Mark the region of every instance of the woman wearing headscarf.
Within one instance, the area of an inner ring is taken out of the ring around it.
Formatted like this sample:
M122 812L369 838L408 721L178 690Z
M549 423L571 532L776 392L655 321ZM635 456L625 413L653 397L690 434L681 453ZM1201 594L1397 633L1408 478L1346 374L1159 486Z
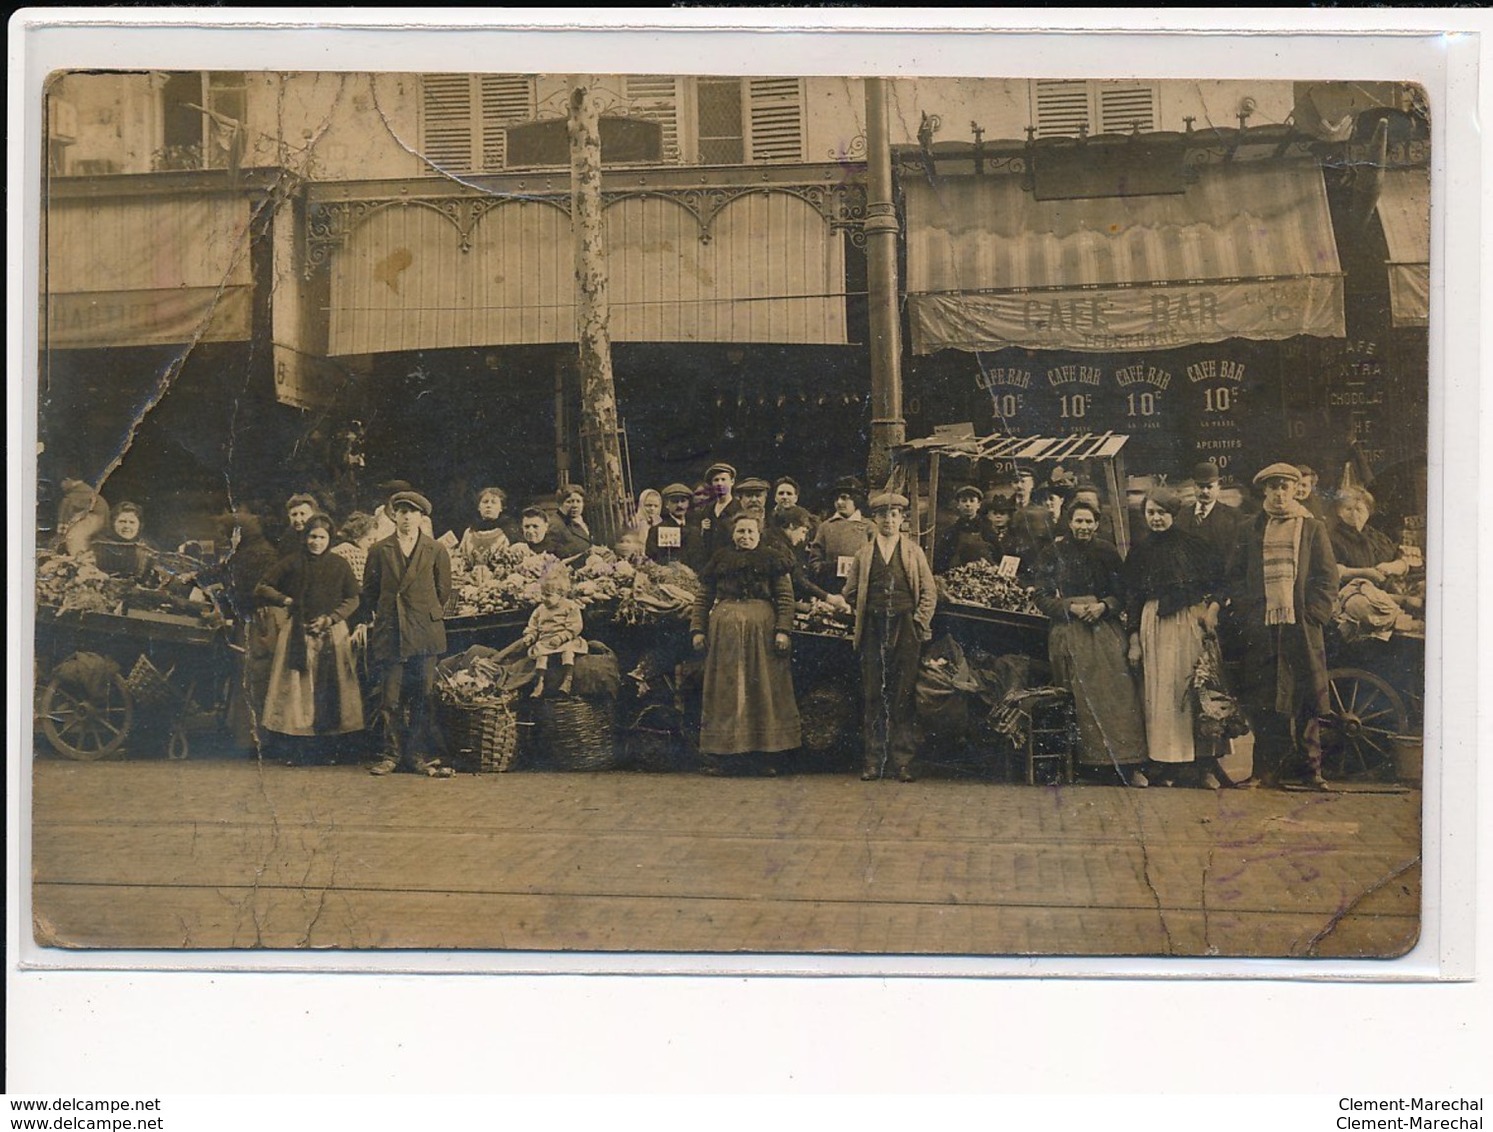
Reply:
M716 550L701 574L703 586L691 619L692 647L705 654L700 751L705 756L707 773L727 773L731 765L721 760L732 757L745 772L740 756L791 751L801 746L801 723L793 688L789 651L794 609L790 558L780 548L762 544L760 519L742 511L731 518L731 544ZM764 774L775 773L771 764L753 768Z
M1038 605L1050 620L1049 655L1054 682L1071 691L1078 725L1080 764L1092 768L1112 768L1123 782L1134 787L1147 787L1145 734L1139 697L1126 661L1126 636L1118 618L1124 607L1123 564L1115 547L1095 539L1100 517L1098 509L1084 501L1071 504L1066 517L1067 534L1041 551L1032 574Z
M1205 633L1216 632L1219 605L1212 592L1216 574L1214 554L1201 538L1174 525L1183 501L1177 493L1165 487L1152 487L1145 495L1142 510L1149 537L1133 549L1125 565L1130 662L1142 668L1142 701L1149 759L1154 764L1152 777L1173 786L1182 772L1195 769L1195 784L1216 790L1221 784L1217 760L1211 747L1199 752L1194 726L1195 699L1190 686L1198 661L1203 654Z
M317 742L300 744L302 756L325 753L326 739L363 730L364 716L346 621L359 607L359 589L348 561L329 552L333 523L327 515L315 514L305 524L302 546L279 561L255 590L260 600L286 609L290 621L277 640L261 721L265 730Z
M634 517L631 526L646 542L648 534L653 528L661 523L663 516L663 496L657 489L648 488L640 492Z

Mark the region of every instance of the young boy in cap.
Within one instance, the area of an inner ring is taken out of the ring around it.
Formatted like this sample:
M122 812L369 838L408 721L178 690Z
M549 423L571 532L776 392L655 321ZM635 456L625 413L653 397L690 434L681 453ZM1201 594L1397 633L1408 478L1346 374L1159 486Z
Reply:
M993 561L993 549L986 536L987 525L980 518L984 495L977 486L967 484L959 487L954 496L958 518L939 534L934 552L933 569L937 575L975 561Z
M874 526L862 514L859 508L864 489L855 477L845 477L836 482L833 512L819 526L810 543L809 560L814 580L826 590L836 591L842 588L844 580L848 576L854 556L863 548L874 532Z
M1337 567L1325 524L1308 513L1294 497L1300 474L1294 465L1279 462L1262 469L1253 479L1263 495L1263 511L1254 520L1241 523L1232 554L1228 578L1230 621L1238 641L1229 641L1240 676L1237 689L1255 735L1253 784L1272 786L1292 777L1307 789L1328 790L1321 774L1321 719L1328 713L1328 686L1324 634L1337 595Z
M732 545L730 526L732 517L742 510L740 501L735 498L733 492L737 474L733 465L718 461L708 468L705 477L710 497L702 508L693 524L696 530L701 564L707 563L717 549Z
M430 515L431 505L424 495L411 490L396 492L388 501L396 532L370 548L364 570L360 609L373 618L368 647L370 659L378 669L382 692L381 709L385 747L383 756L370 770L376 776L399 770L436 777L449 777L450 768L441 768L433 750L436 741L430 716L436 661L445 650L444 607L451 593L451 566L448 551L421 529L420 519Z
M698 561L698 535L687 519L694 492L687 485L677 482L668 485L661 491L664 507L664 512L659 523L650 528L647 534L644 551L649 560L663 564L681 562L697 570L704 564Z
M843 610L855 610L854 647L859 652L864 703L863 724L864 747L861 779L869 781L884 775L889 759L902 783L916 780L912 764L916 754L915 691L922 645L930 639L937 598L934 575L920 546L900 532L909 501L900 494L882 493L870 499L875 535L857 550L842 596L834 603Z

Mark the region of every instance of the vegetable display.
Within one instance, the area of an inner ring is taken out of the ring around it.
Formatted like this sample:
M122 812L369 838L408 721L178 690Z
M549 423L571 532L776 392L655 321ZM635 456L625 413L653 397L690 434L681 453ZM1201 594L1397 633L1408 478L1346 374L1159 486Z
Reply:
M1035 602L1033 589L1020 584L1017 580L1001 575L996 564L986 561L976 561L953 569L938 580L941 597L948 601L1027 615L1043 616Z

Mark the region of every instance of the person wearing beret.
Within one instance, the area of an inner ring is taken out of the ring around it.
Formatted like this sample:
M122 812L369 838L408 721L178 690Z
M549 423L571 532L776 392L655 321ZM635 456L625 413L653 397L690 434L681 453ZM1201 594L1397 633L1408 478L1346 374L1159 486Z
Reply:
M1253 481L1264 497L1262 514L1240 526L1227 573L1231 633L1225 637L1226 657L1238 668L1237 691L1255 734L1253 785L1274 786L1293 779L1307 789L1328 790L1321 774L1321 720L1328 712L1328 686L1324 628L1331 618L1338 587L1338 568L1325 523L1310 515L1295 497L1301 474L1294 465L1276 462L1259 471Z
M840 609L855 611L853 642L860 658L863 699L863 757L861 778L868 781L882 777L891 765L901 782L915 781L916 732L915 695L922 645L931 639L937 596L934 574L920 546L900 531L909 500L897 493L881 493L870 500L876 533L857 550L843 593L835 603Z
M1218 467L1211 462L1202 462L1193 467L1192 476L1195 487L1195 501L1192 506L1183 508L1177 519L1177 528L1197 534L1209 547L1215 557L1218 574L1220 578L1237 536L1238 529L1243 520L1238 511L1218 499L1220 474Z
M742 510L741 503L734 495L734 486L737 476L735 466L722 462L716 462L707 469L705 478L709 496L692 518L699 546L698 559L701 566L707 564L717 550L733 545L730 527L732 517Z
M980 518L984 495L976 485L963 485L955 491L955 502L958 518L939 534L932 564L935 574L942 575L953 569L975 561L995 561L994 550L986 536L987 526Z
M449 776L449 768L441 768L434 752L436 741L430 712L436 662L447 646L443 611L452 589L450 557L446 548L421 530L420 518L430 515L431 505L426 497L412 490L396 492L388 501L396 532L370 548L364 570L360 609L373 617L369 640L369 656L380 675L384 754L370 772L382 776L398 770L438 777Z
M683 483L676 482L668 485L661 492L664 508L660 521L649 529L645 543L645 555L652 561L663 564L681 562L697 572L705 564L699 559L698 532L689 521L689 511L693 496L692 489Z

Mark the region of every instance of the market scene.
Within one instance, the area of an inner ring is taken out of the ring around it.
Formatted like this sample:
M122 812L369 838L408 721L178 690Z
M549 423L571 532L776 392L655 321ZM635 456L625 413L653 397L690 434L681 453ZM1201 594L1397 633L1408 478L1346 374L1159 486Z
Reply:
M1392 878L1405 902L1380 911L1350 953L1392 954L1414 942L1428 581L1437 565L1426 547L1430 125L1418 88L1392 84L158 72L55 75L49 92L36 532L36 853L57 871L54 915L37 937L85 946L172 946L64 896L68 852L41 801L54 796L69 829L89 819L41 778L201 762L203 770L357 777L359 805L417 780L662 783L658 806L740 790L751 806L846 782L918 800L931 844L979 797L1015 826L1037 798L1076 789L1110 814L1264 806L1266 828L1356 838L1362 828L1405 836L1391 849L1312 845L1310 855L1364 860L1364 897ZM1047 953L1210 953L1209 870L1224 846L1245 870L1257 846L1210 842L1198 937L1097 926L995 934L988 949ZM660 935L661 927L590 945L639 949L981 951L981 941L879 937ZM1222 945L1243 954L1311 954L1360 899L1339 893L1297 924ZM565 927L516 942L467 929L335 935L333 946L583 946ZM457 784L420 786L416 810L437 815ZM301 937L213 937L223 946L295 946ZM1348 818L1304 820L1300 805L1338 805ZM1314 901L1326 863L1296 879ZM1256 874L1269 905L1280 873Z

